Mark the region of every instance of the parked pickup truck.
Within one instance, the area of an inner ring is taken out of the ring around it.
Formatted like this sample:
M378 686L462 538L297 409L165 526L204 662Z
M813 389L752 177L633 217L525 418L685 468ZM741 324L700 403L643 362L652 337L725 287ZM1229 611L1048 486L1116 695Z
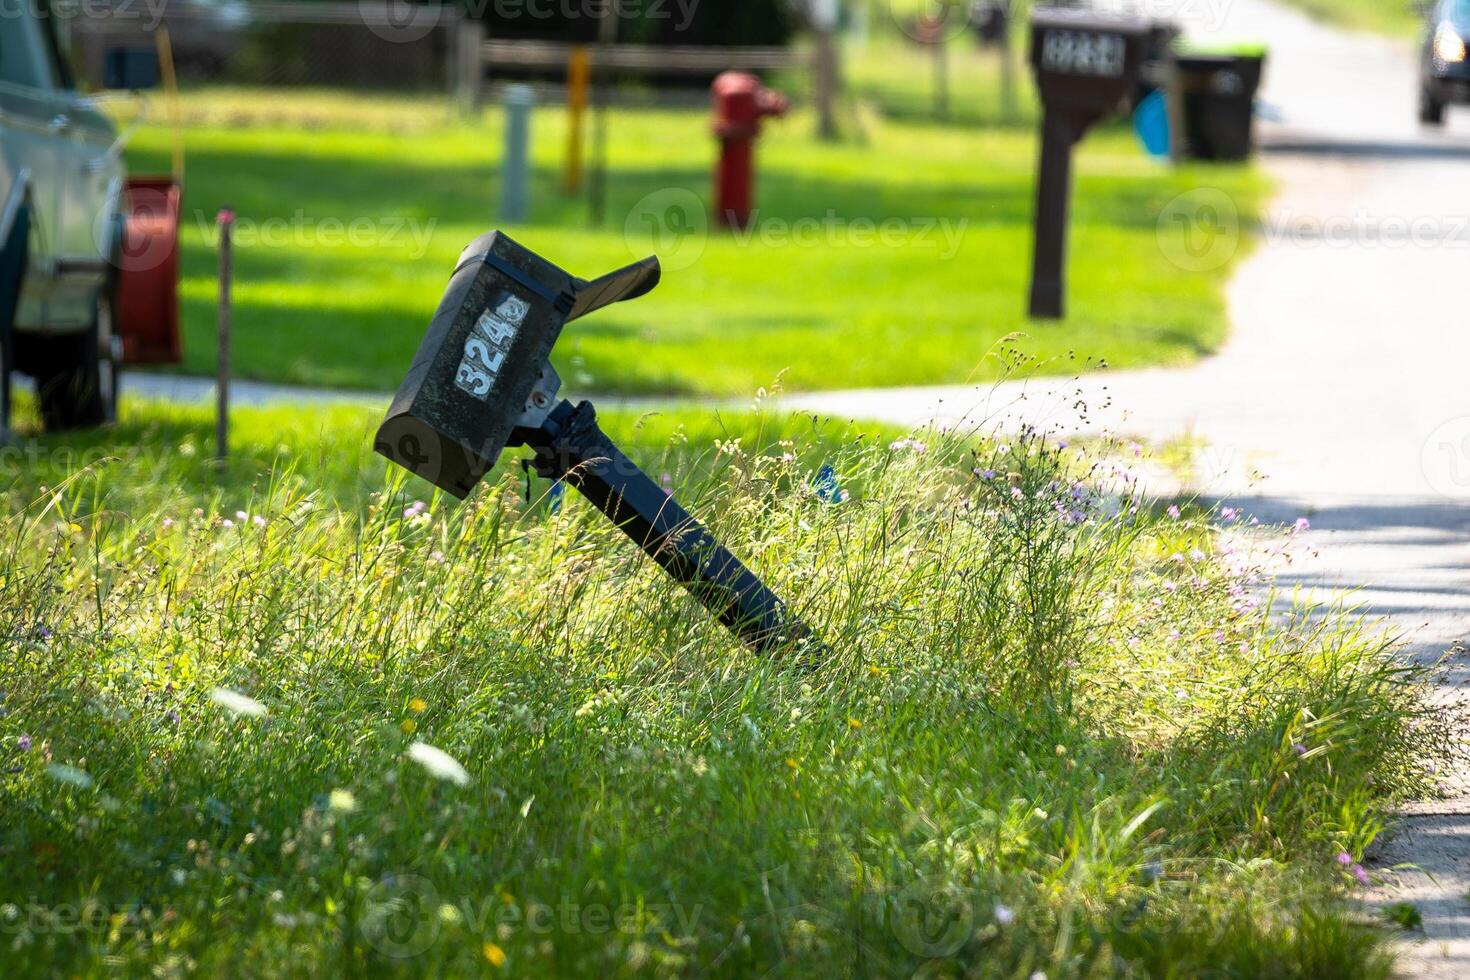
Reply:
M73 82L48 0L32 0L10 9L0 32L0 202L8 198L22 174L28 174L29 236L19 300L3 349L11 356L4 373L13 368L36 379L40 411L49 431L99 425L115 418L121 345L114 331L116 260L126 224L127 199L121 141L113 124ZM125 57L109 60L110 87L149 88L157 79L157 59L137 58L138 52L121 52Z

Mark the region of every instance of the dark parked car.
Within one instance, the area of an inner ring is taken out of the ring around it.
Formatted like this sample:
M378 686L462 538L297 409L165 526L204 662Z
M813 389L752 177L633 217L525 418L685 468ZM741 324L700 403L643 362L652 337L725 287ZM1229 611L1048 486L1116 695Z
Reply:
M1470 0L1438 0L1424 6L1426 19L1421 56L1420 121L1429 125L1443 125L1446 107L1451 104L1470 104L1470 61L1467 57L1467 40L1470 36Z

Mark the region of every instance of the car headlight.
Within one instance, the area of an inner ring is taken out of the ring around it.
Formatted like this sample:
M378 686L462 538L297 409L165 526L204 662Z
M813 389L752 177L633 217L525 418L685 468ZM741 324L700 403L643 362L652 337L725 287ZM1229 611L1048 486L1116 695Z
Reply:
M1466 45L1464 40L1452 25L1446 23L1440 25L1436 33L1434 43L1434 51L1437 59L1445 63L1459 63L1465 61L1467 54Z

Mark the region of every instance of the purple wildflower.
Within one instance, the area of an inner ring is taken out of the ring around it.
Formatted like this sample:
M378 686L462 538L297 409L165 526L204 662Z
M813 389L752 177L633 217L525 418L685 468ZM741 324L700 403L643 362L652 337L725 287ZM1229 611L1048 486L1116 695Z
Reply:
M32 746L32 739L27 735L22 735L17 738L16 745L20 752L29 752Z
M1311 529L1311 523L1306 517L1301 517L1296 520L1293 529L1293 533L1303 533Z
M1295 753L1300 756L1304 756L1308 751L1307 746L1301 743L1295 743L1292 747Z
M1369 874L1363 866L1359 864L1354 864L1351 870L1351 873L1360 885L1367 886L1371 884L1371 880Z
M1353 858L1351 854L1345 851L1337 853L1336 860L1339 865L1346 867L1353 864Z
M1228 523L1236 521L1240 513L1234 508L1226 506L1222 508L1220 514L1222 520Z
M1172 520L1179 520L1181 516L1181 509L1176 505L1171 505L1166 512L1168 517Z
M35 628L35 633L38 639L45 641L49 640L53 635L51 630L44 624L38 623Z

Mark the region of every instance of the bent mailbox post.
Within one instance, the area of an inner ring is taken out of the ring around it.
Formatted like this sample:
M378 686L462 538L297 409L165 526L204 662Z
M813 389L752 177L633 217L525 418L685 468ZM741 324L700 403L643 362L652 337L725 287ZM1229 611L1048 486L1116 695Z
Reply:
M565 324L609 305L645 295L660 281L659 261L653 257L591 282L572 276L496 231L474 240L462 254L439 309L375 440L378 453L463 500L509 447L530 446L538 475L574 486L735 633L762 653L808 645L807 656L820 652L820 645L769 589L611 442L599 428L593 405L559 400L560 380L548 357Z
M1133 18L1107 17L1080 10L1042 7L1033 11L1031 60L1043 104L1042 145L1035 214L1035 246L1029 315L1039 319L1061 319L1065 305L1064 273L1072 178L1073 148L1093 125L1112 114L1135 91L1152 27L1148 21Z

